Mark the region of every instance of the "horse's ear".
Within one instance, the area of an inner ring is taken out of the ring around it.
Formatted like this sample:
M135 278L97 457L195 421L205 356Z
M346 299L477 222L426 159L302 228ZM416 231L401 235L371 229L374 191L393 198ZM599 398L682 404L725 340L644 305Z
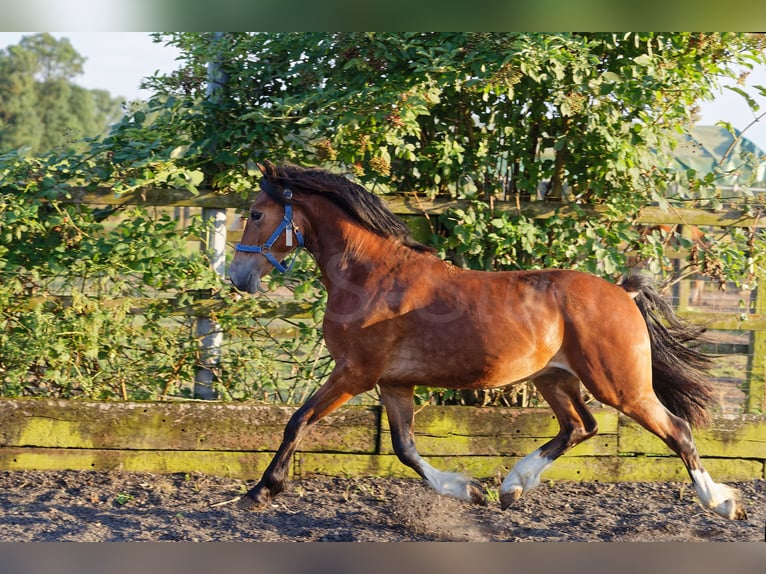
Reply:
M263 175L267 177L276 173L278 167L274 163L267 159L262 161L264 162L259 162L256 164Z

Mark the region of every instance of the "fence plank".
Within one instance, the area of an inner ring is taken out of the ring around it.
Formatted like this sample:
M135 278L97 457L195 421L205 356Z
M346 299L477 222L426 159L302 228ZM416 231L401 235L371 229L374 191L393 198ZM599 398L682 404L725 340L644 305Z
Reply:
M531 452L556 435L560 427L555 417L550 411L539 409L512 409L469 407L460 407L459 412L452 407L427 406L416 415L414 427L416 444L419 452L424 456L456 455L507 456L523 456ZM598 436L577 447L581 455L617 455L617 413L610 409L599 409L593 412L601 429ZM390 428L384 416L381 427L381 453L392 453Z
M62 470L173 473L198 472L211 475L254 480L260 478L273 457L272 452L202 451L142 451L123 449L77 449L0 447L0 470L27 471L33 470L50 471Z
M670 481L688 483L688 473L678 457L634 456L577 456L566 454L557 460L541 474L541 480L619 482L637 482ZM410 478L417 478L417 474L400 462L394 455L358 456L318 453L300 453L296 456L295 477L318 475L327 476L360 476ZM517 457L485 456L423 456L428 463L441 470L461 473L479 479L495 479L500 481L521 458ZM718 481L740 481L765 478L762 461L713 458L703 458L703 464Z
M181 303L175 298L128 297L117 299L101 299L99 303L108 309L128 305L130 314L144 314L150 305L155 305L161 302L170 307L168 314L172 316L191 316L195 317L208 315L222 308L222 303L220 299L210 298L209 293L199 293L199 298L194 300L190 303ZM266 319L288 317L295 319L307 318L311 317L311 305L305 302L271 299L261 299L258 319ZM49 296L29 297L20 308L26 310L31 310L40 305L54 302L53 298ZM70 306L72 300L71 296L57 296L54 300L58 305Z
M80 187L70 189L70 198L61 198L65 202L99 205L118 205L122 204L160 206L246 209L253 199L202 188L196 194L184 189L172 188L142 188L121 194L115 194L111 188ZM641 224L685 224L701 226L766 228L766 218L755 217L745 210L731 209L717 211L689 208L675 208L666 211L657 206L645 206L635 219ZM397 215L437 215L453 208L464 208L470 203L464 200L438 198L431 200L410 191L384 196L386 203ZM541 219L549 218L556 214L581 218L582 214L604 213L606 209L600 206L563 204L538 201L519 202L498 201L493 204L497 210L518 211L526 216Z
M76 187L69 190L69 197L60 199L64 202L91 205L142 205L162 207L185 207L246 209L253 200L232 194L218 192L208 189L199 189L197 194L184 189L172 188L140 188L122 193L117 193L111 188Z
M766 315L762 314L732 313L713 313L701 311L688 311L679 311L678 315L695 323L704 325L710 330L754 331L762 331L766 330Z
M693 429L694 440L701 456L752 459L766 459L766 417L759 415L743 415L735 417L716 417L708 429ZM619 443L620 453L627 454L672 455L672 453L665 443L628 418L620 416Z
M273 453L236 451L153 451L74 449L26 448L0 447L0 469L15 471L52 471L63 470L174 473L194 472L253 481L258 480L271 461ZM542 480L588 481L610 482L623 481L633 482L666 481L688 482L688 475L678 457L627 456L575 456L567 453L542 473ZM356 476L379 477L416 478L416 474L392 455L298 452L295 457L291 477L328 476L352 477ZM502 479L521 458L492 456L423 457L435 467L446 471L459 472L480 479ZM763 461L703 457L703 464L718 481L749 480L766 478Z
M0 400L0 446L58 448L119 449L135 451L275 451L281 441L285 425L296 408L285 406L262 406L236 403L194 402L152 403L73 401L28 399L24 400ZM375 407L355 407L334 413L319 422L316 431L309 434L301 444L303 450L336 451L373 453L377 451L379 410Z

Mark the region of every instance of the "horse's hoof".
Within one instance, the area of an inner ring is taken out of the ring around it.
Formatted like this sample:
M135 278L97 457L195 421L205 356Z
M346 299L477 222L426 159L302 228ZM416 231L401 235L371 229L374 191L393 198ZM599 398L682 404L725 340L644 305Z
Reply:
M505 510L509 507L517 502L521 497L523 493L523 489L519 486L517 486L508 491L502 492L500 496L501 510Z
M746 510L744 506L740 505L735 511L733 517L734 520L746 520L748 519L748 515Z
M487 506L487 501L485 492L482 486L476 481L472 481L468 486L468 493L470 502L483 506Z
M735 497L724 501L724 502L713 508L713 511L722 516L728 519L735 520L747 520L748 516L744 505L738 497Z
M270 499L264 500L265 497L259 496L252 496L249 492L240 498L236 503L238 508L248 511L258 511L266 509L270 506Z

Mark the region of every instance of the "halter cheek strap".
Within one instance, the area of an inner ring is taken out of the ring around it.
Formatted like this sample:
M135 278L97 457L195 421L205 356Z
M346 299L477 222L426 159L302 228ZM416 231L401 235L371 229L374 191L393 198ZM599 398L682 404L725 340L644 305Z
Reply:
M297 241L297 247L300 248L304 246L304 238L300 231L293 223L292 207L289 204L285 206L285 214L283 219L267 241L261 245L255 246L245 245L241 243L236 243L235 250L248 253L258 253L262 255L281 273L285 273L292 269L297 253L295 254L288 265L286 266L275 257L271 251L272 247L284 230L285 234L285 243L287 247L292 247L293 233Z

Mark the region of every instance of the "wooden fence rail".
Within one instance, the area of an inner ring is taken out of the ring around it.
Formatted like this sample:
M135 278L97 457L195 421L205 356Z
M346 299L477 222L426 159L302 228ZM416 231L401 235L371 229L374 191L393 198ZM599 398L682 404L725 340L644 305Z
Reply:
M168 473L194 472L256 480L265 469L282 438L283 428L295 408L209 401L160 403L71 401L40 399L1 399L0 404L0 470L113 470ZM416 415L415 425L417 446L423 457L439 468L464 472L481 479L505 475L514 463L555 435L559 427L549 409L538 409L425 406ZM544 480L648 481L688 480L682 462L658 439L627 418L608 408L593 408L601 432L569 452L543 473ZM386 417L380 406L345 406L321 421L302 442L293 464L293 475L416 477L393 454ZM733 417L716 417L709 428L695 431L695 440L705 465L718 480L766 479L766 415L746 415Z
M154 206L246 209L253 200L236 195L220 193L202 188L195 194L183 189L171 188L141 188L118 195L108 188L73 188L64 201L92 205L147 205ZM746 210L732 209L716 211L682 208L664 210L656 206L646 206L637 217L637 222L643 224L683 224L724 227L766 228L766 217L759 217ZM467 201L438 198L431 200L414 193L403 192L399 194L384 197L394 212L400 215L438 215L450 209L467 206ZM579 212L596 214L605 211L601 206L581 205L573 206L563 203L553 203L538 201L522 203L498 201L493 204L499 210L516 210L530 217L545 219L557 213L564 215L575 215Z

